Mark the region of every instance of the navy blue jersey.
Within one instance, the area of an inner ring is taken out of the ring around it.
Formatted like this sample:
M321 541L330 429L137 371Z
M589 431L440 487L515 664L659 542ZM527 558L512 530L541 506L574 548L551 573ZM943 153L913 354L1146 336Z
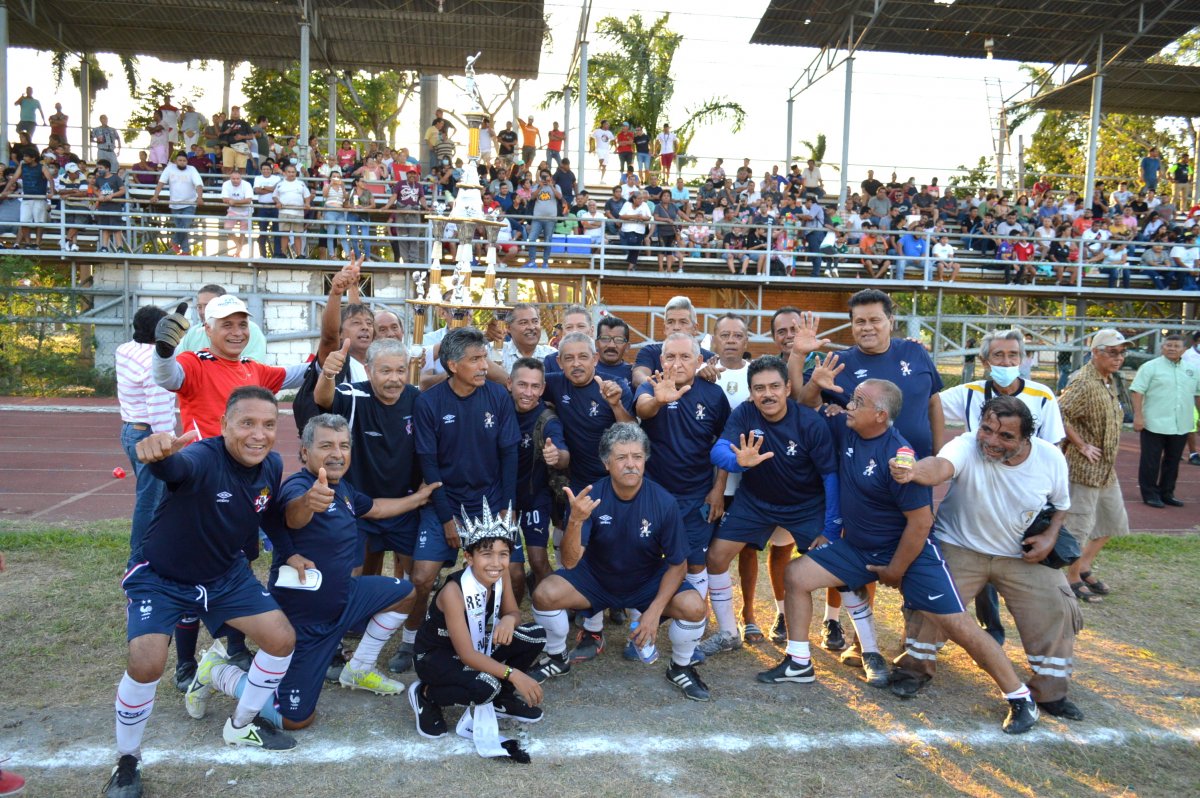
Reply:
M632 387L632 364L621 361L614 365L607 364L602 361L597 361L595 369L596 373L605 380L611 380L619 382L628 387ZM544 365L547 373L557 372L561 374L562 370L557 358L557 353L553 353L544 359Z
M149 466L151 473L166 484L167 492L155 512L143 548L144 557L158 574L173 580L193 584L203 584L222 576L242 553L243 546L257 539L257 531L277 492L282 474L282 459L273 451L257 466L247 467L237 462L227 451L223 437L213 437L191 444L173 456Z
M891 479L888 462L900 448L911 445L894 426L881 435L871 439L864 439L846 425L845 414L827 419L838 450L840 500L845 540L859 549L874 550L894 548L898 543L907 523L904 513L932 504L932 488L914 483L900 484Z
M570 484L575 491L606 476L607 472L599 457L599 442L604 432L617 421L612 409L601 393L599 385L592 381L581 388L571 383L562 372L546 374L546 388L543 395L546 401L553 404L562 423L563 432L571 457L569 468ZM621 404L632 413L632 394L628 385L622 385Z
M662 370L661 359L662 343L653 343L644 346L638 350L633 367L645 366L649 368L652 373ZM713 352L700 347L700 357L705 361L716 356Z
M268 584L273 596L292 624L299 626L334 622L339 618L348 598L352 569L363 559L356 519L372 510L373 499L355 490L345 478L332 486L336 496L325 512L315 513L305 527L293 530L287 527L284 516L287 503L303 496L317 480L309 470L303 469L289 476L280 488L278 501L279 511L268 526L268 533L273 541L289 535L289 540L276 546ZM316 591L275 587L279 568L292 553L298 553L313 562L322 575L322 586Z
M930 398L942 390L943 383L930 356L922 345L903 339L892 339L888 351L877 355L864 354L857 346L839 353L840 362L846 366L836 378L837 385L844 389L842 393L822 392L823 400L844 406L850 400L856 387L866 379L886 379L900 387L903 397L902 411L894 421L895 426L911 444L918 459L932 455L932 434L928 410Z
M366 495L376 498L400 498L410 495L420 486L421 472L417 461L413 419L414 407L419 391L414 386L406 386L394 404L388 405L376 399L369 380L348 385L344 383L336 387L331 411L347 419L351 426L352 453L350 467L345 477Z
M815 496L824 496L823 476L837 472L837 465L832 437L824 420L813 410L788 399L786 415L776 423L768 422L751 401L745 401L733 410L720 438L733 444L740 445L740 435L746 435L749 443L751 432L765 438L760 452L774 452L774 456L743 472L738 491L746 490L756 498L769 504L788 505L810 500Z
M633 593L658 576L663 564L678 565L686 560L688 544L675 497L650 479L645 479L637 494L628 502L621 500L616 494L608 477L594 481L590 497L601 502L582 525L581 540L586 549L583 558L606 590L617 595Z
M646 474L677 497L682 498L702 497L712 488L714 469L708 458L713 444L723 431L730 414L730 406L722 387L695 377L690 388L678 401L659 408L656 416L640 421L651 442L651 454L646 466ZM635 404L643 394L653 398L654 386L648 381L640 386L635 396Z
M433 493L434 507L442 524L460 513L463 506L470 515L478 514L485 498L493 512L500 512L515 500L515 478L516 450L521 437L510 393L495 383L486 382L466 397L458 397L447 380L420 394L415 404L416 450L422 461L422 472L426 478L442 482L443 486Z
M517 455L516 509L521 510L530 510L548 503L551 499L548 482L547 467L536 448L533 432L538 419L548 407L540 401L531 411L516 414L521 437ZM557 418L550 418L543 429L544 438L552 441L557 448L569 451L564 438L562 424Z

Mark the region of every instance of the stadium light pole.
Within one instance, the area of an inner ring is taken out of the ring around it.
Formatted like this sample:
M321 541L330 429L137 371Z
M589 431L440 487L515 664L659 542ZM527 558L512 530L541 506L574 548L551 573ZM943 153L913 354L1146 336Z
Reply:
M310 22L305 18L300 24L300 88L299 131L298 152L301 170L306 170L308 166L310 129L309 110L310 104Z
M582 187L586 187L585 174L586 128L588 65L588 43L586 39L580 41L580 65L578 101L579 105L578 118L578 156L576 166L576 170L578 174L577 184Z
M790 170L792 159L793 118L794 103L794 99L789 90L789 96L787 100L786 129L785 164L783 169Z
M328 94L327 143L327 157L332 163L336 163L335 155L336 149L337 99L337 80L335 72L331 69L327 79Z
M843 127L841 161L840 165L842 181L838 204L839 209L845 205L848 195L849 178L848 173L848 153L852 111L852 86L854 58L851 54L845 61L846 68L843 113Z
M83 137L81 154L85 162L90 161L90 138L88 134L90 127L90 95L91 91L90 82L90 66L87 54L80 54L80 80L81 112Z
M1101 68L1103 64L1103 33L1098 38L1092 86L1088 144L1083 202L1089 209L1093 203L1095 184L1099 126L1102 102L1103 80Z
M8 30L7 7L6 3L0 0L0 162L7 163L9 155L8 150L9 137L8 130L8 109L9 105L7 101L8 65Z
M563 134L563 155L569 154L570 115L572 98L571 86L564 86L563 98L564 102L563 113L563 126L562 130Z

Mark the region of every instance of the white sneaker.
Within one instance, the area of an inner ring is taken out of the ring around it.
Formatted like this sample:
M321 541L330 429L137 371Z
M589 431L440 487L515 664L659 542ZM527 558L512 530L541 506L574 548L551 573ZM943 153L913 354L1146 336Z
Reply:
M380 695L394 695L404 693L405 685L399 681L386 677L374 669L364 670L353 668L351 663L347 663L343 668L338 680L340 685L347 688L365 690Z
M190 717L198 719L205 717L207 699L213 690L211 686L211 671L217 664L228 664L227 652L220 640L214 640L211 647L204 653L197 667L195 675L184 696L185 708Z
M235 746L242 746L274 751L285 751L293 749L296 745L295 739L277 728L271 723L260 716L256 716L253 721L241 728L234 727L232 718L228 718L223 730L224 743Z

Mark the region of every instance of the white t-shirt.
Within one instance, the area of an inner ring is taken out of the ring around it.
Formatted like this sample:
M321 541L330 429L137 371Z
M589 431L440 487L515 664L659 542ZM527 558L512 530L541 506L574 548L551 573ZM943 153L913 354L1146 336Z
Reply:
M253 184L256 194L258 203L273 206L274 202L273 196L275 187L282 181L282 176L273 174L266 176L258 176L254 178ZM258 195L257 190L264 187L272 190Z
M1065 437L1065 430L1057 398L1049 387L1034 381L1026 380L1022 390L1017 396L1029 409L1034 421L1034 435L1055 445ZM986 402L986 380L979 380L946 389L940 393L945 422L963 423L968 433L978 429L982 405Z
M656 138L660 148L660 154L674 154L677 141L676 133L671 133L660 133Z
M169 203L171 208L184 207L197 202L203 185L199 173L191 164L180 170L175 164L170 164L164 168L159 180L159 185L166 185L169 193Z
M946 244L938 243L932 247L932 252L935 262L943 262L948 263L954 260L955 248L947 242Z
M305 200L310 196L310 192L305 183L298 179L291 181L285 179L276 185L273 196L278 199L283 208L303 208Z
M221 195L222 199L240 200L253 198L251 185L244 179L236 186L230 181L226 181L222 184ZM253 208L252 204L228 206L227 216L238 218L247 218L252 216Z
M602 157L606 157L609 153L611 142L615 139L615 135L611 131L600 128L593 131L591 135L595 143L595 148L597 156Z
M987 555L1016 558L1022 556L1021 539L1032 520L1048 502L1061 511L1070 508L1067 462L1058 447L1037 438L1031 438L1031 451L1023 464L1012 466L987 460L979 451L974 433L966 433L947 443L937 455L954 465L954 477L947 495L938 508L933 528L939 540Z
M1200 259L1200 247L1179 244L1171 247L1170 256L1173 259L1178 259L1183 266L1191 270L1196 270L1196 264L1199 257Z
M644 218L648 223L652 218L652 213L648 204L644 202L635 208L632 202L626 201L619 212L619 216L636 215ZM635 222L621 220L621 233L638 233L644 235L647 231L647 223Z
M727 369L720 373L715 384L722 388L729 403L731 411L749 398L749 389L747 375L749 363L745 363L741 369ZM731 472L727 481L724 496L734 495L740 483L741 473Z
M491 153L493 148L491 131L481 127L479 131L479 147L481 155Z
M584 210L577 213L577 218L583 221L599 221L602 223L594 227L583 227L583 234L593 239L600 240L604 234L604 226L603 222L605 218L604 214L599 211L592 213Z

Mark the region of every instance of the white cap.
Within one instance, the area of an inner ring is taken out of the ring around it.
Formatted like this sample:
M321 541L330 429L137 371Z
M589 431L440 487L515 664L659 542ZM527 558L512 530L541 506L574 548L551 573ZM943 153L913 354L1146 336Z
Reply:
M247 305L236 296L231 294L225 294L211 300L205 307L205 319L221 319L233 314L240 313L249 315Z
M1110 328L1106 328L1095 333L1092 337L1090 344L1090 348L1094 349L1103 347L1118 346L1124 346L1128 344L1127 340L1118 330Z

